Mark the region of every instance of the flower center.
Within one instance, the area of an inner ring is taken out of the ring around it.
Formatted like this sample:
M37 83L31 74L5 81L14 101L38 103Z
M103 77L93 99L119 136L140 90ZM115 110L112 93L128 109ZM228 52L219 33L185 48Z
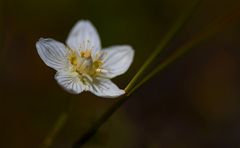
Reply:
M81 51L80 54L82 58L86 58L87 59L91 58L91 51L89 50L85 50L87 51Z
M101 67L103 64L102 60L101 60L103 52L102 54L100 50L99 53L95 55L92 54L92 51L90 50L86 50L80 51L80 53L75 52L77 51L70 50L70 55L69 53L68 59L72 66L71 68L72 70L73 71L78 73L80 78L83 79L87 79L91 81L92 81L93 77L95 77L99 74L105 72L105 70L101 69ZM95 57L93 59L92 55L93 56Z

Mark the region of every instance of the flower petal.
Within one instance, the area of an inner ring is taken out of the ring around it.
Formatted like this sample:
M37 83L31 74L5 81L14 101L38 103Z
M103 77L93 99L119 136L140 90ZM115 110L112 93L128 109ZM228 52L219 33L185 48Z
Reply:
M55 78L59 85L64 89L70 93L74 94L78 94L82 92L84 90L84 86L80 80L77 74L68 72L57 72L55 76Z
M93 25L92 25L90 21L80 20L82 21L78 21L71 31L66 42L69 47L75 50L86 50L88 49L97 50L101 49L101 45L99 36L97 31Z
M105 53L106 51L106 56L103 60L104 65L101 67L107 71L108 72L104 73L104 76L108 78L112 78L116 76L120 75L126 72L130 66L133 60L134 56L134 51L131 46L125 45L121 45L123 46L115 46L104 49L103 50Z
M90 88L90 91L97 96L107 98L115 98L120 96L124 94L125 92L125 91L118 88L111 80L107 79L96 79L94 83L93 82Z
M65 45L55 40L49 38L45 39L42 38L36 43L36 47L39 55L46 65L47 65L52 68L56 70L60 70L64 68L66 68L65 67L67 63L67 58L66 58L68 53L66 48Z

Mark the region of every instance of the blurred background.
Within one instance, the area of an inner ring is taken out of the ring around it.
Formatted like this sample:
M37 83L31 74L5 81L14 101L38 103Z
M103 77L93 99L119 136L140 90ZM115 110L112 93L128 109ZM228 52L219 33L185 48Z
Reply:
M70 114L66 124L57 136L53 143L52 148L70 148L73 142L82 135L103 112L118 99L101 99L89 93L83 93L79 95L72 95L62 90L54 80L55 71L46 66L41 60L36 51L35 44L40 37L49 37L64 42L72 26L80 19L88 19L95 25L100 35L103 47L119 44L129 44L133 46L136 54L133 64L127 73L114 79L118 86L124 88L151 53L157 46L172 24L178 17L193 1L188 0L76 0L0 0L0 29L0 121L0 148L34 148L39 147L45 137L52 128L59 115L65 111L71 105ZM166 69L138 90L110 119L84 148L203 148L233 148L240 147L240 72L240 35L240 15L234 12L235 16L227 27L221 28L217 35L197 46L189 53ZM188 22L172 41L161 57L159 61L169 53L188 42L218 17L223 17L234 7L240 6L239 0L202 0L198 7Z

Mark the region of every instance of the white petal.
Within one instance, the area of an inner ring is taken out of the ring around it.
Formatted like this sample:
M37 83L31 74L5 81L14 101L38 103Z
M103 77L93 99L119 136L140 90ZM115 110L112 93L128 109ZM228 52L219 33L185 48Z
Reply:
M78 21L71 31L66 42L67 42L67 45L74 50L82 50L91 49L96 51L97 50L101 49L101 45L99 36L97 31L93 25L92 25L90 21L80 20L82 21Z
M124 94L125 92L125 91L118 88L111 80L107 79L96 79L94 83L93 82L91 86L90 87L90 91L97 96L107 98L115 98L120 96Z
M74 94L78 94L82 92L84 90L84 86L78 77L78 75L73 73L67 72L57 72L57 74L55 76L56 81L58 82L61 87L70 93Z
M130 66L133 60L134 56L134 51L131 46L125 45L121 45L123 46L115 46L104 49L102 50L107 53L106 54L105 56L106 56L103 60L103 64L102 68L106 70L108 72L104 73L104 75L105 77L112 78L116 76L120 75L126 72Z
M64 68L66 68L65 67L67 63L67 50L64 44L61 43L55 40L47 38L48 39L44 39L42 38L36 43L36 47L39 55L46 65L47 65L52 68L56 70L60 70Z

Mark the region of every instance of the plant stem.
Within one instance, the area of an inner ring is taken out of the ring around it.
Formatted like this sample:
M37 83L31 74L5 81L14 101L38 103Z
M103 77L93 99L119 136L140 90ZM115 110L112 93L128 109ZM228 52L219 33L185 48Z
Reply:
M58 119L53 128L46 137L43 142L41 146L41 148L48 148L52 145L53 141L54 140L56 136L63 127L68 118L68 114L64 112L64 113L61 114Z
M170 30L165 36L162 41L158 47L150 56L137 73L130 82L125 89L126 93L127 92L134 86L136 82L143 73L147 68L153 61L161 52L176 34L183 26L189 17L191 16L192 12L196 6L199 1L200 0L196 0L190 8L179 17ZM81 138L75 142L72 148L79 148L83 145L93 136L94 136L97 131L111 116L116 110L122 106L127 99L128 101L129 96L128 94L128 96L124 96L120 97L118 101L113 105L101 116L99 120L97 120Z
M138 80L148 67L154 60L163 50L174 37L178 32L184 25L190 17L191 16L193 11L195 10L197 5L200 1L199 0L195 0L189 8L179 17L167 33L163 38L158 47L152 52L150 56L141 67L129 83L125 89L126 93L127 92L135 85L137 80Z
M160 64L151 72L145 77L136 85L125 95L129 96L130 95L140 87L146 82L168 66L179 58L183 56L185 54L191 49L195 46L201 43L206 40L220 31L222 31L221 29L227 28L226 26L231 24L229 22L231 21L238 16L236 10L236 8L231 10L234 10L228 13L223 17L221 17L217 19L212 23L206 27L206 29L193 38L188 42L181 47L176 50L176 51Z
M124 96L118 98L120 99L106 111L99 119L99 120L96 121L82 137L73 144L72 148L79 148L92 138L100 127L101 127L102 124L106 122L117 109L121 107L123 103L127 100L128 97Z
M134 78L130 83L125 89L127 93L123 96L114 104L101 116L99 120L96 121L93 125L80 139L75 142L72 148L79 148L89 141L92 136L94 136L97 131L111 116L114 113L130 98L134 91L135 91L147 81L164 69L172 63L181 57L196 45L201 43L210 37L214 35L220 30L227 26L231 20L237 16L235 11L231 11L231 13L229 13L223 17L222 17L218 19L213 23L206 27L207 28L189 42L185 44L177 50L165 60L155 69L134 87L133 83L137 80L150 63L152 62L155 57L155 56L151 55L150 60L147 61L147 65L146 63L143 69L142 67L140 73L138 72ZM154 53L158 53L163 49L159 48Z
M179 58L183 56L183 55L187 53L187 51L191 49L195 43L196 46L197 42L193 42L189 44L187 44L181 48L176 51L170 56L160 64L151 72L145 77L136 85L128 92L127 96L131 95L134 92L146 82L153 77L158 73L164 69ZM200 41L199 42L200 44Z
M69 98L69 103L67 105L66 110L62 113L60 115L54 125L50 132L47 134L46 138L45 138L40 146L40 148L47 148L51 147L52 144L54 140L58 134L64 126L69 116L69 113L71 109L73 100L72 97L70 100Z

